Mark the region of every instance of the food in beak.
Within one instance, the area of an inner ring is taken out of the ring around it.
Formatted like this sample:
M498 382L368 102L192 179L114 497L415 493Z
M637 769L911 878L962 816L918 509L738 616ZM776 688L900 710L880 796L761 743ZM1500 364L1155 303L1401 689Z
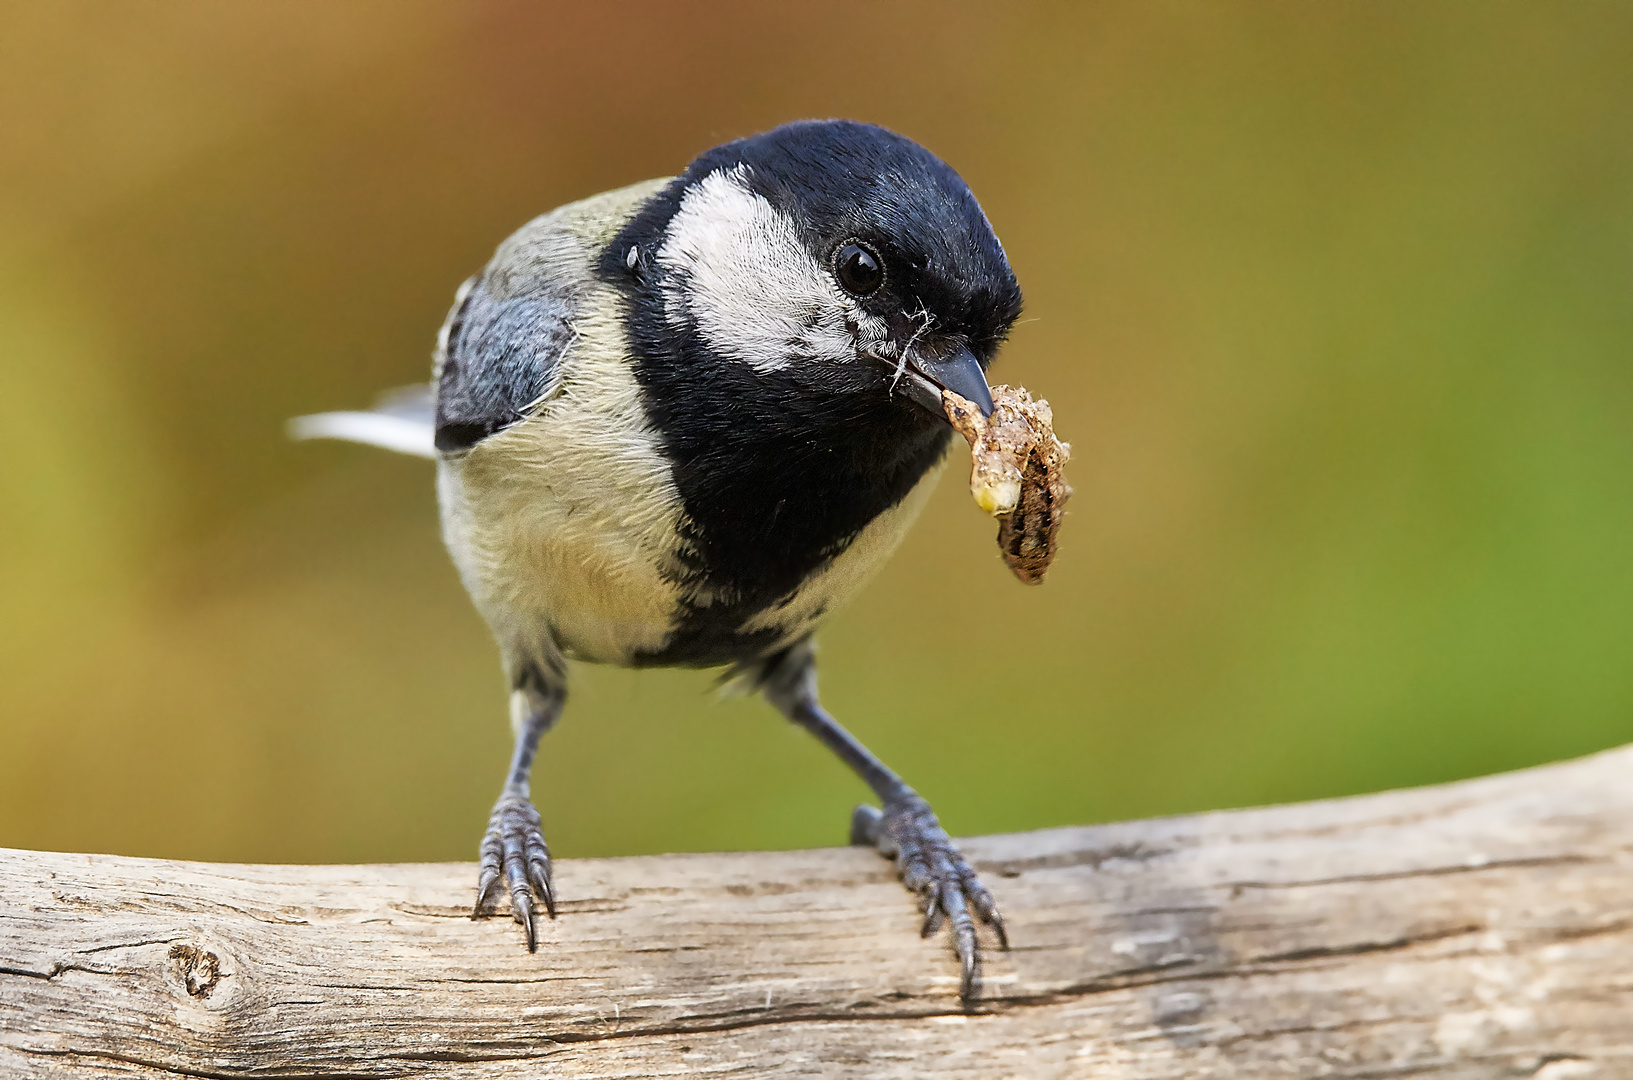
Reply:
M1071 490L1064 477L1063 466L1069 460L1070 446L1055 437L1048 401L1034 400L1024 388L1001 385L990 388L994 407L989 417L973 402L950 390L943 390L942 405L950 424L970 442L972 459L971 492L978 507L999 519L998 545L1006 563L1021 582L1039 584L1054 556L1058 531Z

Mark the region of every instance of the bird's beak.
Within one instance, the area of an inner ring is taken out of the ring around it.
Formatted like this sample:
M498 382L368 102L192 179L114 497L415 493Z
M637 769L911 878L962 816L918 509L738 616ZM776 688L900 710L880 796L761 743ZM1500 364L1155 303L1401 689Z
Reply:
M948 357L936 360L916 358L909 360L905 370L903 383L909 398L937 416L943 416L942 389L949 390L976 404L984 418L992 414L994 406L984 373L977 359L968 349L964 348Z

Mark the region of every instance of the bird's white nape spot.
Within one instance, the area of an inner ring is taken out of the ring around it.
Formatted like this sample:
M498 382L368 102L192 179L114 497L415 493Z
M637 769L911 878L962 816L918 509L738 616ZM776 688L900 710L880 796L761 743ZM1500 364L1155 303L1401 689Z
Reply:
M803 359L838 362L856 357L856 343L847 327L847 315L855 322L859 312L801 240L797 226L748 185L746 165L712 173L685 192L656 258L672 275L665 297L666 317L678 329L690 318L715 354L748 364L760 372L771 372Z
M635 269L639 261L639 249L638 245L631 245L626 256L626 268L632 271Z

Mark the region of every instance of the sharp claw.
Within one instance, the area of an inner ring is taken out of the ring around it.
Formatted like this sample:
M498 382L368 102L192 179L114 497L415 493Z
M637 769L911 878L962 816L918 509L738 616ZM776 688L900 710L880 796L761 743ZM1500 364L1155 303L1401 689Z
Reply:
M473 919L482 917L492 900L499 882L499 875L496 869L484 869L479 884L478 894L472 914Z
M1003 951L1008 951L1010 947L1005 925L1001 915L997 910L993 909L990 914L984 917L984 921L993 928Z
M537 951L537 934L531 893L525 888L518 890L513 890L511 895L515 918L525 926L528 949L530 953Z
M951 898L959 909L951 912L952 920L951 934L961 965L961 982L960 997L967 1005L973 995L978 975L979 957L973 921L964 907L962 894L954 892Z
M938 887L932 886L926 894L927 901L924 920L921 930L921 937L929 937L939 929L945 917L942 890Z
M970 1003L974 995L977 977L977 957L973 932L957 935L957 949L961 965L960 999L966 1004Z
M542 894L545 904L548 916L551 920L555 920L557 916L556 900L552 889L548 881L546 881L542 890ZM1004 946L1007 950L1007 941Z
M552 920L556 918L556 908L548 863L535 859L529 862L529 880L536 894L544 901L548 915Z

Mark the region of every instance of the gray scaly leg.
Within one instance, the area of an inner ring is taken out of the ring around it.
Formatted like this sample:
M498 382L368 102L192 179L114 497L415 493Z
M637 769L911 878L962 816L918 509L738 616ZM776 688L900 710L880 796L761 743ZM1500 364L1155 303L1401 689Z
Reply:
M813 652L803 642L766 661L757 674L763 694L781 713L816 736L867 783L880 800L883 809L861 804L853 813L851 843L874 847L893 860L904 886L919 895L925 916L921 932L927 938L947 922L961 968L961 999L971 1001L979 980L979 954L974 923L976 918L993 928L1003 949L1009 948L1006 931L995 901L940 824L929 804L822 709L817 698Z

